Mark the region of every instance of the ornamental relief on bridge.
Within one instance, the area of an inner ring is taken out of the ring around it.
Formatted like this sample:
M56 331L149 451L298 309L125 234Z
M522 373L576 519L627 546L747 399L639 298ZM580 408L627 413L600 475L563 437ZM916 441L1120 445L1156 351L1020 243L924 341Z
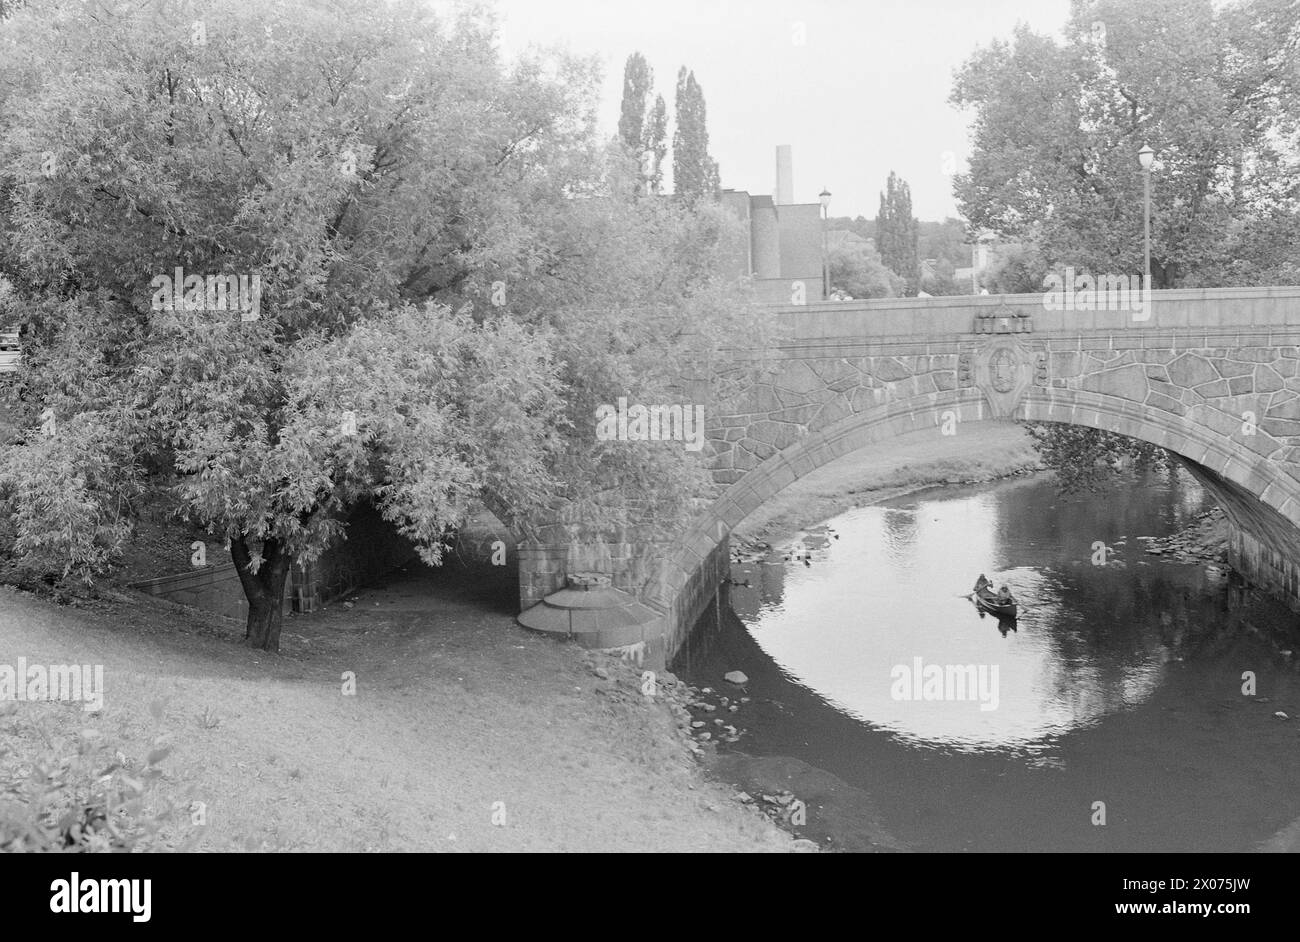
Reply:
M1028 312L1015 309L1004 303L997 308L978 313L974 319L973 332L979 334L1019 334L1032 332L1032 318Z
M992 417L1000 418L1012 416L1025 391L1032 385L1047 386L1047 353L1043 344L1030 343L1020 337L1001 335L990 339L979 346L960 353L958 365L958 381L960 386L980 388L990 406Z

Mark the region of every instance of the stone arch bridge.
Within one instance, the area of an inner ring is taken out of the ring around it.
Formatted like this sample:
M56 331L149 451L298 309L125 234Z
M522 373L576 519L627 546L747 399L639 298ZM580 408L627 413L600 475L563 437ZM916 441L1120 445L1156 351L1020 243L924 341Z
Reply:
M1214 493L1232 523L1232 561L1245 575L1300 608L1300 287L1155 291L1145 320L1131 311L1047 310L1039 294L818 303L778 310L785 330L774 364L732 401L706 404L709 443L702 453L715 483L715 498L688 531L671 540L576 545L532 538L519 549L522 609L563 586L566 572L601 568L660 617L636 627L574 632L578 640L592 647L622 647L659 664L670 658L728 573L728 534L741 520L797 479L839 457L887 443L897 435L929 429L936 435L969 433L976 422L1028 420L1059 422L1112 431L1168 448Z

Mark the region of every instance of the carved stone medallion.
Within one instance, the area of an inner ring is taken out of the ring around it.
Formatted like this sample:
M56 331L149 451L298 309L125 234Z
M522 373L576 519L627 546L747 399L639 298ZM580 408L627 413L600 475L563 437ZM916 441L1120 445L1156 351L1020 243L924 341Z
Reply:
M1015 356L1010 350L1003 348L994 351L989 360L989 371L993 388L1000 393L1007 393L1012 391L1016 385L1017 362Z
M1004 418L1012 416L1024 393L1035 381L1041 343L1030 343L1026 337L1004 334L991 337L970 353L974 385L982 390L990 406L991 418Z

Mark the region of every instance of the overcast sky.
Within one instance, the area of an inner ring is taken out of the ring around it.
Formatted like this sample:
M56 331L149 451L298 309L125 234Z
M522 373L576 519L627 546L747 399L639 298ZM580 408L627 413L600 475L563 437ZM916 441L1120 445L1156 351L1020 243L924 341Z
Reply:
M1067 0L605 0L498 0L504 51L508 56L532 43L561 44L580 54L598 54L606 68L601 113L602 131L616 134L624 62L631 52L641 50L654 70L656 91L664 94L671 118L676 72L682 63L693 69L706 97L711 154L719 161L723 186L767 195L774 190L776 144L792 144L795 202L814 202L824 185L834 194L830 214L875 217L880 191L891 168L910 182L915 216L926 221L957 214L949 179L943 172L946 151L963 167L969 118L947 104L954 70L977 48L996 38L1008 38L1019 20L1039 31L1058 35L1068 16Z

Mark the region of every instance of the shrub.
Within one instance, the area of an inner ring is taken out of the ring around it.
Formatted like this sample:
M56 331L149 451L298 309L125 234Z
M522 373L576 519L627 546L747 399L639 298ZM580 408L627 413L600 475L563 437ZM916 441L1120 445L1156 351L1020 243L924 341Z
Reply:
M49 582L65 580L72 576L88 586L116 560L130 531L129 502L138 492L138 475L130 473L131 459L116 437L112 424L99 415L86 414L69 418L57 426L53 437L32 431L24 443L0 453L0 513L6 519L0 523L0 551L8 551L13 565L40 574Z
M1169 471L1174 465L1167 451L1150 443L1101 430L1058 423L1026 423L1026 429L1045 466L1056 473L1057 484L1062 493L1093 492L1103 489L1113 480L1115 473L1123 469Z
M163 834L167 822L183 818L182 810L167 800L156 800L152 790L163 773L159 766L170 750L166 746L155 748L143 763L132 762L96 728L90 727L71 733L61 710L81 710L75 706L63 704L24 704L0 701L0 852L47 852L80 853L191 849L198 837L192 837L178 848Z

